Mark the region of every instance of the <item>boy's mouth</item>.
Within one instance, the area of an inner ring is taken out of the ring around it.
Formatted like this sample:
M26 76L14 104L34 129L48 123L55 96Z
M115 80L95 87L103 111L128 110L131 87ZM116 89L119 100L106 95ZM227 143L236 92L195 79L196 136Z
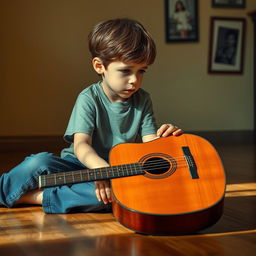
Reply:
M123 91L126 93L131 93L135 92L135 89L128 89Z
M128 88L123 91L132 92L133 92L137 89L134 87L128 87Z

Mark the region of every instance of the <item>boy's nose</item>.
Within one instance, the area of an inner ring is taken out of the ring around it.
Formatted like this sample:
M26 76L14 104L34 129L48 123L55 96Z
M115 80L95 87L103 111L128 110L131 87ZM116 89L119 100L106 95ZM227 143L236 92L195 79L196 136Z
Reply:
M136 83L138 79L136 75L134 74L130 76L129 83L131 84L135 84Z

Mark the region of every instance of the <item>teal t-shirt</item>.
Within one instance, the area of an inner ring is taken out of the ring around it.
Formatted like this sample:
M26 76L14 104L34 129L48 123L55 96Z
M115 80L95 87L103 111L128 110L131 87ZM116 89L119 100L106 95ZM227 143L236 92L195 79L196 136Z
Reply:
M61 156L64 157L68 154L74 155L74 147L73 142L75 133L85 133L92 136L92 145L96 152L103 158L108 161L109 151L114 146L121 143L133 143L143 136L156 133L156 124L153 112L151 99L148 93L142 89L139 90L124 102L112 102L108 99L103 90L100 81L88 87L81 92L78 97L72 112L64 137L67 142L71 143L70 147L62 150Z

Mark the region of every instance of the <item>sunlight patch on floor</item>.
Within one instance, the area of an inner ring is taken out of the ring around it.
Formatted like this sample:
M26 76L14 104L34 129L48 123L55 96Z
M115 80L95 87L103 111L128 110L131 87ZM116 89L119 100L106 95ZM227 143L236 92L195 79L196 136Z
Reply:
M252 196L256 196L256 183L241 183L239 184L228 184L226 187L226 192L225 197L235 197Z

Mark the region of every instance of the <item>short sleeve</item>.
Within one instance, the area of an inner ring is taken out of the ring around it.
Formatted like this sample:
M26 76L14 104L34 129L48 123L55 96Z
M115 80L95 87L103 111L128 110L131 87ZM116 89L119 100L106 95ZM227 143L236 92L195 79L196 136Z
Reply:
M143 109L143 113L141 123L140 132L140 136L142 137L146 135L153 134L155 134L157 129L156 125L156 121L154 116L153 109L152 101L149 94L147 94L149 93L145 94L145 100Z
M84 94L80 94L77 99L73 109L72 112L64 137L65 140L70 143L73 143L75 133L84 133L89 134L91 137L95 128L95 105L92 100L88 95Z

